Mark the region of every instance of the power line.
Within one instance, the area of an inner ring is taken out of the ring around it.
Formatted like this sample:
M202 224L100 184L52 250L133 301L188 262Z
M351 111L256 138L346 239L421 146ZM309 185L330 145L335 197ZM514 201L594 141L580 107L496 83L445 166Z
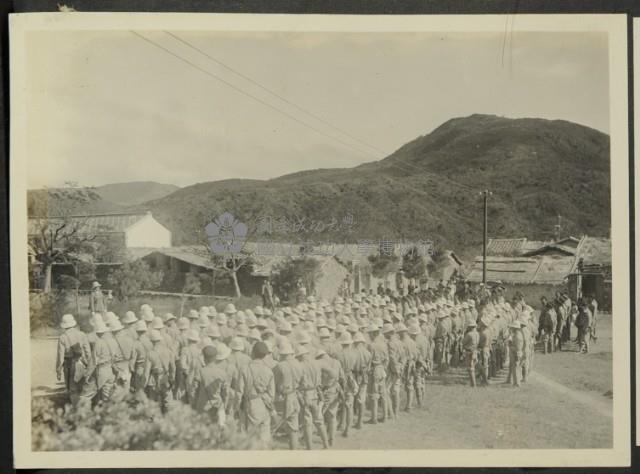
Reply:
M156 42L142 35L135 31L130 30L130 32L147 42L185 63L193 67L203 73L242 94L283 115L301 125L314 131L319 134L334 140L351 149L361 154L372 156L370 153L362 151L351 144L339 138L329 134L307 123L271 104L240 88L203 68Z
M165 30L164 33L172 37L211 60L222 67L230 71L254 85L282 101L290 105L298 110L351 139L379 153L385 154L386 152L377 147L366 142L338 127L314 113L281 95L257 81L228 65L222 61L216 58L184 39L173 33Z
M279 108L242 89L241 88L194 63L154 41L146 37L135 31L130 30L130 32L147 42L163 51L238 92L283 115L301 125L312 130L321 135L336 141L349 148L363 155L370 156L378 160L382 158L369 152L366 152L339 138L325 132ZM223 66L284 101L298 108L294 103L263 86L229 67L225 65ZM426 171L410 163L405 163L401 164L392 162L388 165L407 172L411 167L421 173ZM222 63L204 52L173 34L165 31L165 33L186 44L216 63L222 64ZM450 182L474 192L478 191L471 187L447 178ZM332 125L326 122L331 127L351 137L351 135ZM317 116L301 108L300 109L313 117ZM372 148L376 148L364 142L361 142ZM409 187L417 191L414 187L408 186Z

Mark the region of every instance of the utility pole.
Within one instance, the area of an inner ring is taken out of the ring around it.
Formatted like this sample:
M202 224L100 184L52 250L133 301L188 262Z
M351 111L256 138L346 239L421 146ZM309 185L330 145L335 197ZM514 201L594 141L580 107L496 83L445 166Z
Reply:
M483 284L486 284L486 280L487 248L487 231L488 215L488 211L487 209L488 197L493 194L488 190L484 190L484 191L480 193L483 197L483 259L482 276L482 280Z

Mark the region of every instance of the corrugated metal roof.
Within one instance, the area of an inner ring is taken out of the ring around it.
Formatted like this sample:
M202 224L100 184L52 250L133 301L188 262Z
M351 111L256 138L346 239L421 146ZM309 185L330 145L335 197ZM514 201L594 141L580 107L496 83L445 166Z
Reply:
M119 214L110 214L79 216L73 216L68 219L72 225L80 225L80 233L92 234L115 233L120 233L151 214L145 213L121 213ZM28 232L30 236L36 234L41 227L43 221L48 221L54 224L63 222L62 218L50 217L52 218L30 218L28 222Z

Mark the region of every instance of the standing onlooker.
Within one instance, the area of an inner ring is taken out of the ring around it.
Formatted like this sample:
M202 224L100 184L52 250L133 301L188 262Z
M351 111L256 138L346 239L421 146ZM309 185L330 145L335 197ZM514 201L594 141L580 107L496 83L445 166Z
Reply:
M101 284L95 280L92 285L92 291L90 297L90 304L89 308L92 313L99 313L104 314L107 310L107 302L105 297L101 289Z

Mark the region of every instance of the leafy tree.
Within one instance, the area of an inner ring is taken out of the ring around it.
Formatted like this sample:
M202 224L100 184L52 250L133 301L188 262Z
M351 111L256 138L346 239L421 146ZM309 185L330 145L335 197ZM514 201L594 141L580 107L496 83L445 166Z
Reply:
M49 189L35 196L30 203L30 214L29 245L37 261L42 264L44 276L43 292L47 293L51 292L52 284L52 273L53 265L57 263L73 263L77 261L80 254L92 254L95 249L91 244L96 238L95 233L87 232L86 225L88 217L76 215L84 206L100 198L93 188L82 187L75 183L66 183L63 188Z
M402 258L402 270L407 278L419 279L424 275L427 269L427 264L423 255L418 251L417 247L413 247L404 254Z
M393 251L387 251L381 246L377 254L369 255L367 258L371 266L371 272L374 277L379 278L385 278L388 274L398 270L399 269L398 258Z
M114 295L119 301L126 301L131 297L137 294L141 290L146 289L150 290L156 288L162 283L163 271L152 271L147 263L141 260L124 263L121 267L109 274L108 279L109 284L112 286Z
M431 261L427 264L427 268L429 275L438 276L442 277L443 271L447 265L449 261L449 256L448 252L441 250L435 250L431 256Z
M298 280L301 280L305 286L312 294L315 288L315 284L322 274L320 267L320 261L311 257L301 257L297 258L289 258L280 263L274 268L273 273L272 282L275 293L283 301L291 297L296 291Z

